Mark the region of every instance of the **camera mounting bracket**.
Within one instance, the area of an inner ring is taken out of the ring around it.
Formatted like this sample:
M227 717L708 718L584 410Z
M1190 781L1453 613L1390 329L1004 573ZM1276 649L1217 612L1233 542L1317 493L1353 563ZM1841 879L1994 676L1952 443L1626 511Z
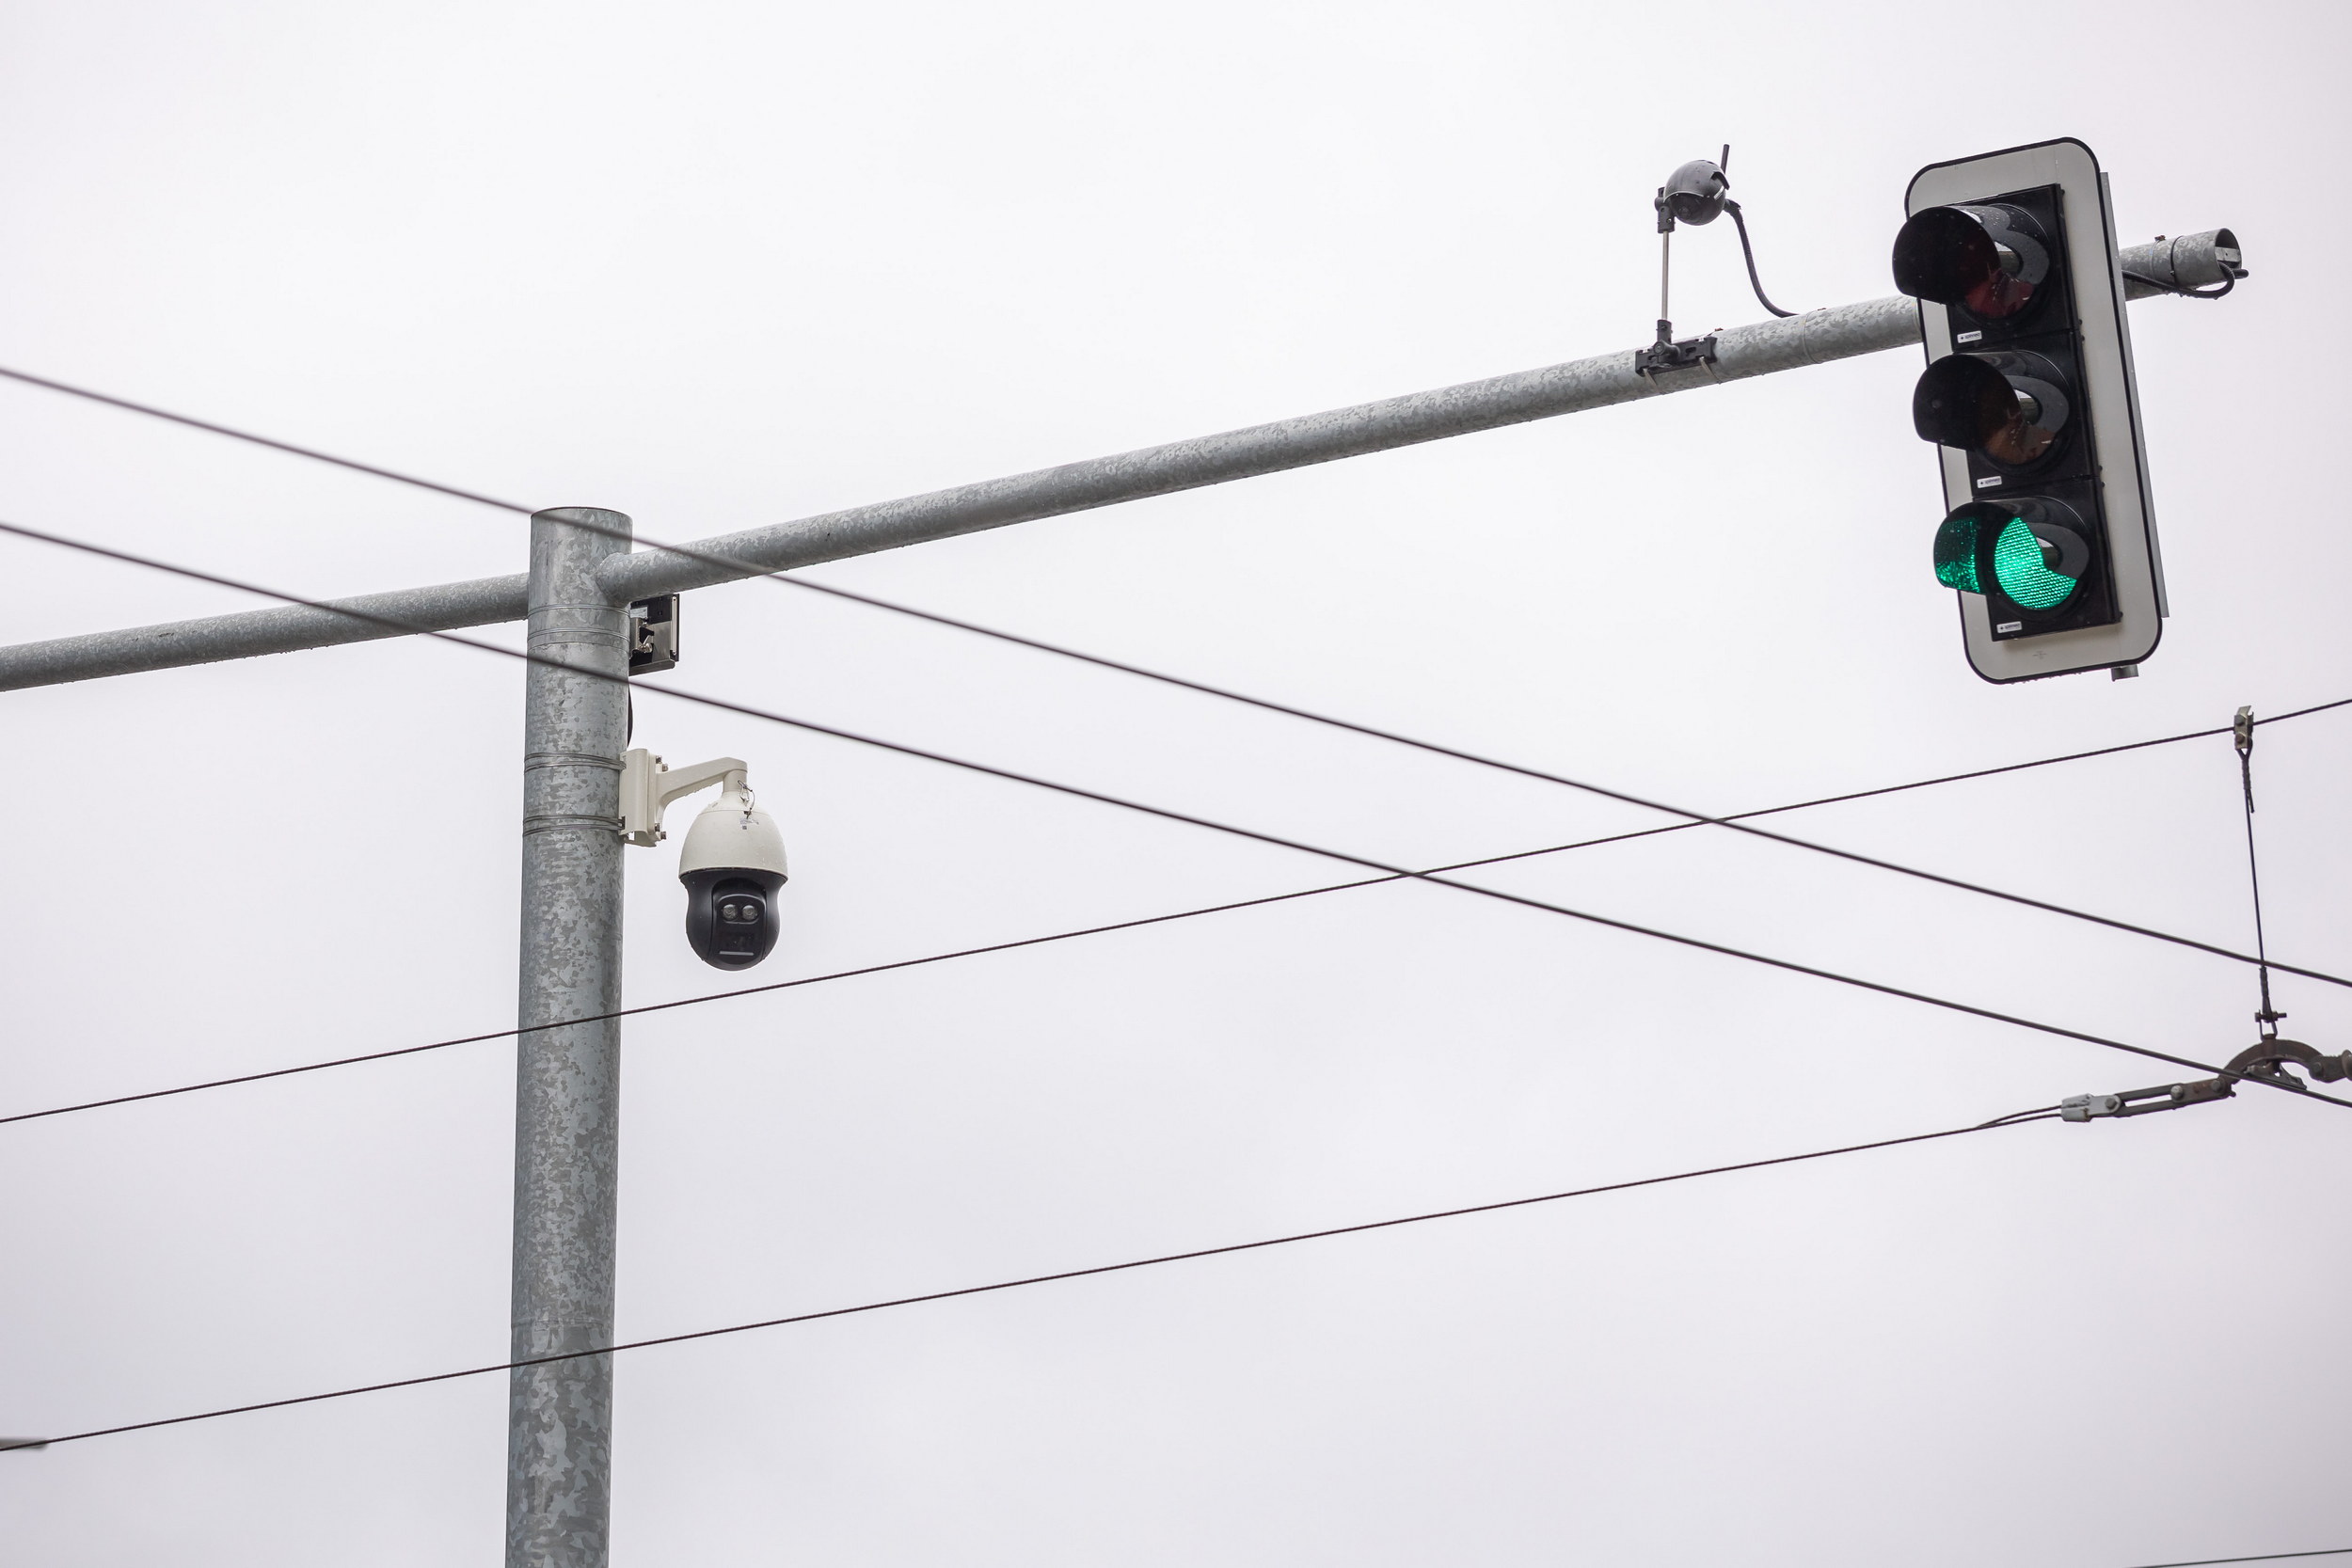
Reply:
M620 791L623 840L631 846L651 847L666 837L661 825L665 808L672 800L717 784L726 790L748 793L748 765L739 758L723 757L679 768L669 768L659 756L643 748L633 748L624 754Z

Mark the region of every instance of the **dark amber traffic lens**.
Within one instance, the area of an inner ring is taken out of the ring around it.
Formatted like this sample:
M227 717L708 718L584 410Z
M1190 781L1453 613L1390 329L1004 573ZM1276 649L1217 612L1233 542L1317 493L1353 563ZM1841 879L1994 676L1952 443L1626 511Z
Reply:
M1983 358L1963 354L1948 356L1930 365L1915 386L1913 407L1915 429L1922 439L1964 450L1985 450L1986 443L2020 416L2018 402L2010 379Z
M1996 463L2010 467L2024 467L2037 462L2048 451L2056 437L2052 431L2032 421L2026 405L2019 401L2007 422L1985 437L1980 450Z
M1963 450L1979 451L2004 465L2014 467L2034 463L2049 450L2056 433L2045 425L2042 404L1986 358L1965 354L1949 356L1931 364L1915 386L1913 409L1915 428L1920 438Z

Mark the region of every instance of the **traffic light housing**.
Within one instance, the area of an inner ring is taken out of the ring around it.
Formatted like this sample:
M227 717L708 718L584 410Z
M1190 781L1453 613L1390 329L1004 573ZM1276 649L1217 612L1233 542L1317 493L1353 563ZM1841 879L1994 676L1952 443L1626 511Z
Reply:
M1966 656L1979 676L2000 684L2102 668L2135 667L2156 648L2166 610L2123 304L2125 293L2105 178L2089 148L2070 138L1928 166L1914 177L1892 259L1898 289L1918 299L1928 364L1915 390L1912 412L1916 434L1939 447L1947 512L1932 541L1937 580L1958 592Z

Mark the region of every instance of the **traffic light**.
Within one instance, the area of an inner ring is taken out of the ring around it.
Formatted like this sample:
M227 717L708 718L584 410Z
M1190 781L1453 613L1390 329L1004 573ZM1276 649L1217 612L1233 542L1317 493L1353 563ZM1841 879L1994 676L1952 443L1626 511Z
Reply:
M1980 677L2002 683L2105 668L2129 673L2155 649L2166 610L2132 369L2122 276L2104 175L2087 146L2069 138L1927 166L1913 179L1892 260L1897 288L1919 300L1928 365L1913 395L1915 432L1939 447L1947 513L1933 537L1935 578L1958 593L1966 655Z

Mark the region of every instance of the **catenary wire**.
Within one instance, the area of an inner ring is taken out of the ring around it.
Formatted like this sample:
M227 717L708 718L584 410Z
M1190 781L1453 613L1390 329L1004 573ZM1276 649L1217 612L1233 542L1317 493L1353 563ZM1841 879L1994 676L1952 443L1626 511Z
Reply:
M0 1126L411 1055L581 1024L638 1016L1055 942L1357 888L1386 884L1406 879L1399 876L1384 876L727 990L635 1006L534 1025L498 1030L87 1101L0 1117Z
M7 1444L0 1447L43 1447L485 1375L529 1368L1054 1283L1502 1211L1956 1137L2056 1118L2056 1108L2043 1108L1961 1127L1521 1197L1329 1227L784 1316L719 1327L624 1341L581 1351L520 1359L277 1400L262 1402Z
M1722 828L1778 844L2250 964L2264 961L2257 956L2067 906L1748 825L1747 818L1802 807L1798 805L1715 817L1606 786L1338 718L811 580L776 574L776 581L1244 705L1486 768L1571 788L1615 801L1684 817L1685 821L1645 831L1651 834L1704 827ZM2181 739L2232 733L2225 727L2072 755L2068 761ZM1850 800L1919 785L1903 785L1833 799ZM1979 777L2004 770L1996 768L1951 777ZM2333 983L2352 987L2352 980L2338 978Z
M917 617L1000 640L1172 685L1444 755L1542 779L1552 779L1552 775L782 574L763 574L771 579L794 587L827 594L908 616ZM453 486L2 367L0 376L111 405L455 498L527 515L531 508ZM1760 835L1789 845L1832 854L1860 863L2181 944L2221 956L2255 962L2263 968L2264 1009L2265 1014L2271 1009L2267 993L2267 965L2264 961L2266 955L2259 954L2250 961L2247 956L2122 922L1864 856L1767 832ZM785 987L816 983L818 980L845 977L847 974L870 974L878 971L943 960L943 958L967 956L978 952L1001 951L1008 947L1023 946L1274 901L1403 879L1402 873L1263 899L1213 907L1207 910L1187 911L1172 915L1152 917L1145 921L1125 922L1108 926L877 966L843 973L842 974L808 978L784 983ZM1805 801L1781 807L1766 808L1763 811L1739 814L1725 817L1708 817L1670 806L1659 805L1567 779L1552 781L1617 799L1686 816L1688 820L1639 833L1613 835L1613 839L1586 842L1604 842L1664 832L1671 832L1702 826L1738 827L1743 817L1797 810L1828 801ZM2199 1560L2194 1563L2152 1565L2152 1568L2203 1568L2203 1565L2351 1554L2352 1548L2299 1553L2267 1554L2260 1557ZM2203 731L2074 754L2069 757L2012 766L2012 768L2045 766L2049 762L2078 759L2226 732ZM1774 315L1791 314L1777 308L1763 294L1741 215L1735 207L1732 214L1740 230L1740 239L1756 297ZM1851 800L1956 780L2011 770L2003 768L1985 769L1948 778L1889 787L1883 790L1866 791L1828 800ZM373 1053L342 1061L380 1060L383 1056L437 1049L439 1045L465 1043L465 1041L437 1042L436 1045L405 1048L398 1052ZM281 1069L277 1073L252 1074L227 1082L248 1082L254 1079L316 1069L319 1066L342 1065L341 1062ZM2175 288L2168 291L2193 298L2219 297L2229 292L2230 283L2211 293ZM720 997L701 997L643 1008L623 1009L624 1014L656 1010L657 1007L674 1007L698 1001L716 1000ZM137 1095L99 1102L99 1104L121 1103L129 1100L153 1098L154 1095ZM2333 703L2282 716L2281 719L2340 705ZM742 995L782 987L751 988L749 990L723 993L723 996ZM190 1092L190 1089L216 1085L191 1085L190 1088L156 1091L156 1095ZM1479 863L1491 863L1491 862L1471 862L1442 869L1465 868ZM2248 821L2250 861L2250 840L2251 840L2250 801ZM0 1117L0 1123L26 1118L14 1117ZM500 1036L467 1037L468 1040L500 1037ZM62 1112L33 1113L34 1116L55 1115ZM2306 973L2293 969L2293 966L2280 965L2290 972ZM2257 932L2260 934L2259 908L2257 904ZM1114 1267L1136 1267L1141 1264L1118 1265ZM505 1031L501 1035L511 1035L518 1031ZM1537 854L1556 851L1529 851ZM85 1107L69 1107L64 1109L80 1109ZM1000 1289L1005 1287L989 1287L984 1289ZM2312 976L2317 978L2332 978L2328 976ZM2145 279L2153 284L2158 280ZM1405 1221L1385 1223L1411 1223ZM1520 857L1495 857L1501 859ZM621 1016L621 1015L599 1015L599 1016Z
M1488 766L1506 769L1532 776L1549 777L1532 770L1002 632L779 574L768 574L772 580L849 599L864 602L877 607L961 627L980 634L1049 651L1069 657L1083 659L1104 667L1115 668L1144 677L1187 688L1279 712L1285 712L1308 720ZM315 460L324 461L362 472L375 477L382 477L467 500L524 513L531 509L472 492L315 451L293 444L6 369L0 368L0 374L13 379L104 403L136 413L175 421L191 427L233 437ZM2106 926L2176 942L2213 953L2244 959L2245 955L2228 953L2226 950L2156 932L2090 914L2060 908L1989 888L1981 888L1943 877L1940 877L1869 858L1828 848L1828 847L1805 844L1775 834L1761 835L1788 843L1841 856L1862 863L1915 876L1926 876L1930 879L2054 911L2095 921ZM908 1298L909 1302L917 1300L935 1300L945 1296L969 1294L981 1291L1007 1290L1016 1284L1042 1283L1048 1280L1079 1277L1086 1275L1133 1269L1163 1261L1175 1261L1184 1258L1204 1257L1229 1251L1281 1244L1288 1242L1346 1233L1353 1230L1412 1223L1424 1219L1446 1217L1443 1215L1425 1215L1375 1223L1372 1226L1343 1227L1339 1229L1038 1277L1034 1280L983 1286L928 1297ZM986 952L986 951L999 951L1007 947L1060 940L1067 935L1092 934L1170 919L1178 919L1210 911L1190 911L1168 916L1152 917L1151 920L1120 923L1117 926L1089 928L1082 933L1064 933L1054 937L1026 939L1024 942L994 944L987 948L965 950L952 955L939 955L912 960L903 960L900 964L871 966L859 971L845 972L846 974L866 974L889 968L904 967L907 964L939 961L943 958L961 957L973 952ZM2151 1565L2151 1568L2207 1568L2207 1565L2285 1560L2352 1553L2352 1547L2311 1552L2282 1553L2218 1560L2196 1560L2194 1562ZM1982 1129L1956 1129L1943 1133L1920 1135L1915 1138L1889 1140L1886 1143L1854 1146L1851 1149L1822 1151L1822 1153L1785 1157L1781 1161L1757 1162L1750 1165L1718 1167L1717 1170L1755 1169L1756 1165L1786 1163L1792 1160L1821 1158L1823 1153L1840 1153L1873 1148L1888 1147L1888 1144L1918 1141L1924 1137L1944 1137L1953 1135L1955 1132ZM1681 831L1688 828L1713 825L1736 828L1740 817L1708 818L1697 814L1679 811L1679 808L1660 806L1652 808L1677 812L1691 819L1663 828L1649 830L1649 833ZM1327 891L1338 891L1340 888L1374 885L1402 879L1404 874L1393 874L1332 887L1315 889L1290 895L1276 895L1276 898L1295 898ZM1776 315L1787 315L1788 312L1778 310L1763 294L1759 282L1755 279L1755 264L1752 252L1749 250L1743 223L1739 224L1743 250L1753 284L1754 282L1757 296L1767 309ZM2167 740L2191 738L2192 735L2076 754L2085 757L2154 744L2163 744ZM1619 1184L1620 1186L1639 1186L1660 1181L1683 1180L1695 1175L1715 1174L1715 1171L1683 1173L1673 1177L1648 1179L1648 1181ZM1480 1209L1449 1212L1449 1213L1468 1213L1523 1203L1549 1202L1550 1198L1515 1199L1515 1203L1482 1206ZM705 1332L694 1336L681 1336L655 1341L644 1341L644 1344L676 1342L679 1338L707 1337L710 1333L740 1332L741 1329L723 1329ZM1792 811L1819 802L1804 802L1784 807L1767 808L1764 812L1740 814L1742 816L1766 815L1771 812ZM850 1312L876 1310L879 1306L898 1304L872 1304L862 1307L836 1309L833 1312L809 1316L834 1316ZM1889 791L1867 791L1854 796L1833 799L1855 799L1865 795L1892 792L1893 789L1922 787L1922 784L1892 786ZM1249 904L1274 901L1277 899L1250 900L1241 904L1217 906L1216 909L1232 909L1233 908L1247 907ZM2264 1004L2265 1012L2269 1010L2266 967L2264 974ZM786 983L785 986L813 983L819 978L836 978L841 976L819 976ZM2017 1123L2010 1117L1984 1124L1983 1129L2001 1125L2012 1125ZM2007 771L2008 769L1983 769L1980 773L1955 775L1954 778L1979 777L1991 772ZM2218 294L2200 294L2186 290L2174 290L2174 292L2187 294L2189 297L2218 297ZM751 990L727 993L728 995L747 994L759 990L783 989L772 987L752 988ZM1591 787L1571 780L1557 780L1573 787L1587 788ZM412 1047L400 1053L434 1049L432 1046ZM2251 822L2249 800L2249 859L2250 859ZM654 1010L653 1008L626 1008L627 1013ZM1581 1194L1551 1195L1551 1198L1581 1196ZM684 1001L658 1006L668 1006L687 1005ZM1587 1189L1587 1192L1611 1191L1618 1188ZM807 1321L806 1319L776 1320L777 1323ZM2016 1119L2042 1119L2031 1114ZM2230 285L2226 283L2218 293L2228 293ZM0 1117L0 1122L20 1119L18 1117ZM637 1346L616 1346L615 1349L638 1348ZM695 998L689 1001L711 1000L716 998ZM186 1092L185 1090L160 1091L166 1093ZM283 1069L287 1071L310 1070L306 1069ZM250 1075L251 1077L274 1076L278 1074ZM74 1437L59 1438L58 1441L72 1441ZM2321 705L2323 707L2333 707L2336 704ZM1597 791L1603 794L1614 795L1612 791ZM2256 960L2260 964L2264 956L2259 954ZM1626 834L1618 837L1632 837L1640 834ZM471 1038L488 1038L497 1037L471 1037ZM1734 210L1735 222L1740 215ZM1482 863L1462 863L1464 866ZM2303 710L2304 712L2318 711L2318 708ZM2022 767L2038 766L2039 764L2025 764ZM352 1060L364 1060L376 1058L365 1057ZM120 1103L120 1100L103 1103ZM74 1435L98 1435L99 1433L87 1433ZM179 1420L204 1418L182 1418ZM485 1371L505 1369L484 1369ZM165 1423L143 1423L144 1426ZM2259 912L2257 918L2259 942ZM1629 799L1629 797L1615 796L1618 799ZM2208 735L2215 732L2196 732ZM1649 806L1650 802L1637 802ZM1548 851L1534 851L1532 853L1543 853ZM250 1081L250 1078L234 1081ZM150 1097L138 1096L124 1099ZM56 1113L37 1113L37 1114L56 1114ZM516 1031L502 1032L509 1034ZM1928 781L1928 782L1945 782L1945 781ZM441 1043L458 1043L458 1042L441 1042ZM324 1397L338 1397L338 1396L324 1396Z
M2218 1565L2352 1554L2352 1547L2281 1553L2143 1565L2139 1568L2215 1568Z
M761 568L753 562L582 523L592 532L727 568L745 571L762 579L825 594L1244 705L1686 818L1678 827L1715 826L1861 864L2249 963L2258 959L2224 947L1915 867L1744 825L1739 817L1716 817L1583 781L1496 759L966 621ZM524 505L32 374L0 367L0 373L33 385L500 509L528 515Z
M672 687L646 685L645 689L686 702L1107 805L1425 883L1809 976L2154 1059L2217 1076L2226 1075L2351 1109L2352 1102L2260 1076L2235 1073L2175 1054L1751 951L1410 868L1043 778ZM607 673L439 630L418 628L391 618L306 599L230 578L1 521L2 531L289 603L340 614L531 664L545 664L581 676L625 687L635 685L626 675Z
M0 1117L2 1126L419 1054L580 1024L649 1014L1053 943L1412 879L1407 873L1393 873L905 958L754 986L635 1006L539 1024L497 1030L116 1096ZM1643 835L1637 832L1605 836L1425 868L1423 874L1463 870L1610 844ZM2003 1015L2001 1020L2037 1030L2046 1026ZM1793 805L1770 810L1801 809Z
M0 367L0 377L199 430L484 505L528 514L532 509L476 492L333 454L310 448L7 367Z
M1073 940L1343 892L1391 884L1410 879L1401 873L1360 879L906 958L570 1018L540 1025L496 1030L42 1109L0 1117L0 1126L417 1054L552 1029L663 1011ZM1658 832L1677 831L1688 824L1598 837L1424 868L1425 873L1458 871L1612 844ZM1763 811L1802 810L1802 802Z
M1740 816L1712 816L1613 788L1435 743L905 605L761 568L758 563L581 523L588 531L747 574L760 579L833 596L1217 698L1687 819L1676 828L1718 827L1820 854L2247 963L2261 965L2258 956L1961 879L1750 826ZM2 366L0 376L508 512L528 515L532 509L522 504ZM2280 963L2271 966L2351 988L2352 981ZM2160 742L2142 742L2074 754L2081 758ZM1757 297L1775 314L1787 315L1764 298L1758 283ZM1739 222L1737 203L1725 202ZM1983 776L2000 769L1956 777Z

